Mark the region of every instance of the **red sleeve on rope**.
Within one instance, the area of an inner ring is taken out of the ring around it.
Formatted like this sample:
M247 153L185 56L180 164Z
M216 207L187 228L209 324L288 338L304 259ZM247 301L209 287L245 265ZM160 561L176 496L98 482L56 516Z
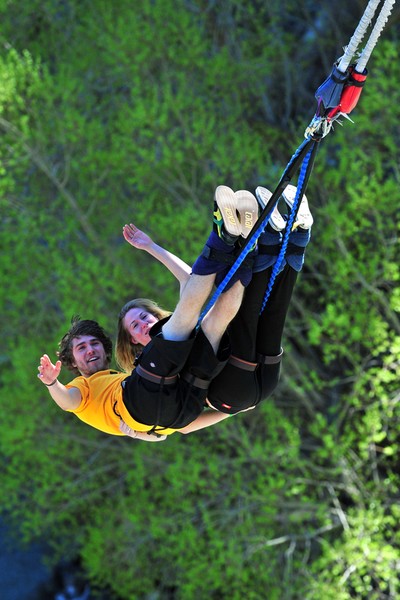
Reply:
M343 89L339 104L327 114L327 118L332 119L337 113L341 112L345 114L349 114L354 109L357 104L361 94L363 86L367 77L368 71L364 69L363 73L358 73L353 66L349 68L349 78Z

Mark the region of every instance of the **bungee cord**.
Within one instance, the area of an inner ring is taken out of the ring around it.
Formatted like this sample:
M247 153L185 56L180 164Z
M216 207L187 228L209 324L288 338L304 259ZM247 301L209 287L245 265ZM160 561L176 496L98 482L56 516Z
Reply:
M362 40L374 16L376 10L381 1L382 0L370 0L351 39L347 47L345 47L343 56L339 60L337 66L338 70L342 73L345 73L350 64L351 61L356 52L358 47Z
M276 277L280 273L281 267L285 257L290 235L293 229L296 216L302 199L307 186L308 180L311 174L318 146L318 142L314 141L303 160L301 167L297 185L295 198L288 219L283 236L281 247L279 254L273 268L264 297L263 303L260 311L260 315L263 311L270 295L275 282Z
M355 70L362 73L364 70L381 34L383 29L387 22L394 6L396 0L386 0L376 21L375 25L355 67Z
M204 317L212 307L231 279L255 245L267 226L269 219L283 192L296 172L300 169L296 194L283 236L281 249L273 269L265 295L261 311L264 310L285 256L291 231L303 196L306 190L320 142L331 131L333 123L340 117L344 117L351 121L349 114L357 104L367 76L366 66L391 13L396 0L385 0L367 42L356 63L350 64L373 19L381 0L370 0L351 39L342 56L334 65L331 73L316 91L317 107L316 113L305 131L305 139L292 156L284 171L278 184L261 213L233 265L210 299L200 316L197 327L199 327Z

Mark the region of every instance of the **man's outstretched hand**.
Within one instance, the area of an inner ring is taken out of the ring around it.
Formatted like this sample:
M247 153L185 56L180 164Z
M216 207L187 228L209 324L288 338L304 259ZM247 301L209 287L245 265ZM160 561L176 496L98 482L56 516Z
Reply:
M38 378L46 385L52 384L58 377L60 373L62 364L60 360L57 360L56 364L54 365L47 354L44 354L40 359L40 364L38 367L39 375L38 373Z

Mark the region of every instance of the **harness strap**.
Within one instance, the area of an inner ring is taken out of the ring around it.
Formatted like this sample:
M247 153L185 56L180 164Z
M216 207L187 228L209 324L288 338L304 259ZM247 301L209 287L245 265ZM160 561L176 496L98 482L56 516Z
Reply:
M254 363L249 361L246 361L235 356L231 355L228 361L228 363L240 369L251 372L256 370L257 366L265 364L266 365L277 364L282 361L283 352L282 348L281 351L277 356L272 356L258 355L258 362Z
M224 252L210 247L206 245L201 253L204 258L217 261L220 263L232 266L235 262L238 257L234 254L228 254ZM241 264L245 267L252 268L254 263L254 257L247 256Z
M181 378L185 381L192 385L192 386L200 389L207 390L210 384L210 380L201 379L186 371L181 373Z
M139 364L136 368L136 373L142 378L154 383L166 385L171 385L175 383L178 379L178 375L167 377L162 377L157 375L150 372L145 369Z
M240 359L238 357L231 355L228 361L228 364L230 364L236 367L246 371L255 371L258 365L258 363L254 363Z
M281 244L271 245L265 245L261 243L259 243L258 248L258 252L261 256L262 255L278 256L281 248Z
M189 383L194 387L202 389L208 389L211 380L206 380L195 376L188 372L183 372L179 375L176 375L168 377L162 377L152 373L145 369L141 365L137 365L136 369L136 373L141 377L153 383L164 385L171 385L175 383L180 376L184 380Z
M277 364L281 362L283 354L283 348L281 348L281 352L277 355L275 356L271 356L259 355L259 358L260 364L270 365L275 364Z
M289 255L304 255L305 253L305 247L299 246L289 242L287 248L286 254Z

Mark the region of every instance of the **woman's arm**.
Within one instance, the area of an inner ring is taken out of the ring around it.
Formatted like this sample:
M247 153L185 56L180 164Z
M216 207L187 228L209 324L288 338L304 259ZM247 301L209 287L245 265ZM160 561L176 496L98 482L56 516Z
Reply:
M212 409L208 410L207 409L190 424L183 428L178 430L179 433L186 434L211 426L220 422L231 416L231 415L217 411Z
M211 426L220 422L231 416L234 416L255 408L255 405L250 407L231 415L220 412L214 409L206 410L190 424L183 428L178 430L180 433L187 434Z
M177 279L180 283L181 288L181 292L188 280L191 272L191 268L184 261L157 244L146 234L140 230L132 223L123 227L123 235L125 240L134 247L146 251L164 265Z
M51 361L48 355L46 354L40 358L40 364L38 368L39 372L38 377L47 388L52 398L61 409L66 410L74 410L81 404L81 394L78 388L67 388L57 380L61 370L61 361L58 360L55 365Z

